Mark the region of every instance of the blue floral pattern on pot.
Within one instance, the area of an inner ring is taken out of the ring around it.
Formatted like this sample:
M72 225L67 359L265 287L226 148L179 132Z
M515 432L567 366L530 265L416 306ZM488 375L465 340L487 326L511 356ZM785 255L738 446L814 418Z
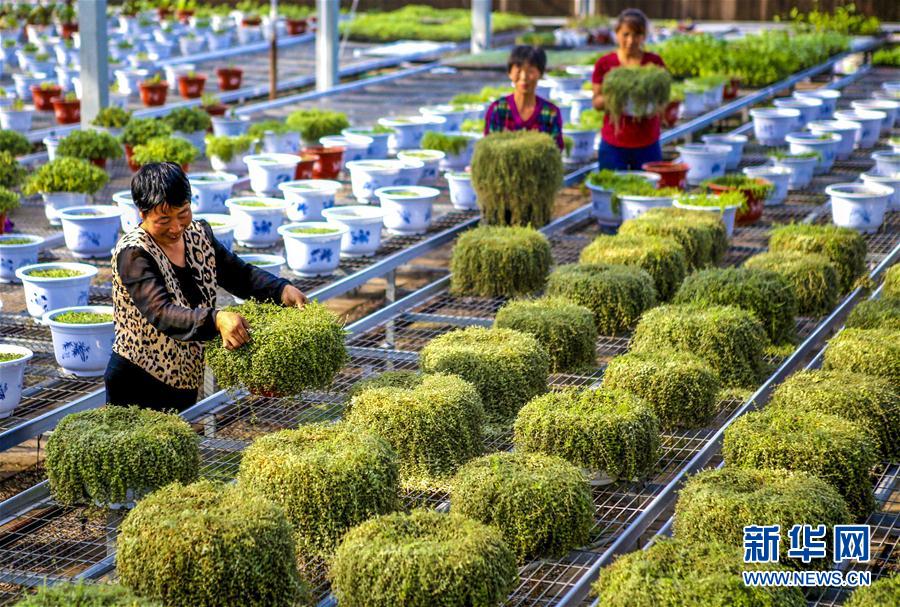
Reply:
M42 293L34 292L32 302L35 306L41 307L45 312L49 310L49 304L48 299L46 295Z
M85 248L93 246L100 247L101 235L94 232L89 232L83 230L79 232L78 241L80 248Z
M411 223L411 215L409 211L405 210L404 209L401 213L402 221L407 224Z
M63 352L62 357L63 359L72 358L80 358L81 362L86 362L90 354L90 346L81 341L74 342L68 341L63 344Z
M273 222L270 220L254 220L253 225L254 233L261 234L270 234L272 231Z
M850 214L850 221L851 225L869 228L872 225L873 221L867 210L864 208L854 208Z
M370 230L361 228L355 231L351 232L351 238L352 244L356 245L370 242L371 234Z
M6 396L6 393L8 389L8 383L6 382L2 382L4 383L0 383L0 400L5 400Z
M333 251L329 248L315 248L310 251L309 263L312 264L320 262L330 262L333 256Z

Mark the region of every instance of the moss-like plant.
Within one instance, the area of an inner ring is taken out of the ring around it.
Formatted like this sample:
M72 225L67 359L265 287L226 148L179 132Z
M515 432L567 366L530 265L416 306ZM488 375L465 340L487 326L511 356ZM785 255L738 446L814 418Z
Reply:
M454 375L425 375L417 386L409 387L387 387L369 388L353 397L347 419L350 423L366 428L386 439L399 455L403 484L409 486L426 486L437 483L456 472L460 465L482 453L483 445L481 425L484 417L484 411L479 393L472 384Z
M720 388L718 376L707 363L689 352L662 351L658 352L633 352L618 356L612 359L604 372L603 388L625 390L645 399L652 407L664 428L695 428L707 424L716 412L716 396Z
M94 324L112 322L114 316L110 313L77 312L71 311L54 316L53 320L60 323L69 324Z
M724 431L723 454L726 465L743 468L779 468L805 471L830 483L841 493L854 517L864 518L874 509L875 503L868 471L876 464L877 441L868 435L866 430L844 418L815 411L794 411L781 408L749 413L739 418Z
M626 222L620 227L619 235L648 235L672 238L681 244L685 251L689 269L696 269L716 264L721 260L729 245L724 223L719 218L711 213L700 213L674 208L658 208L649 210L639 218Z
M712 268L695 273L686 278L673 299L676 304L695 304L703 306L736 306L752 312L763 324L771 341L775 344L791 343L796 337L795 322L797 303L791 283L781 275L768 270L745 268Z
M736 547L743 546L743 528L763 522L767 525L778 524L783 531L797 524L825 524L829 531L835 525L852 523L853 519L842 496L827 482L807 472L778 469L727 468L704 471L691 478L680 491L674 518L674 530L679 540L699 545L715 541ZM831 560L815 561L811 565L787 558L783 549L781 561L786 565L793 564L805 569L812 567L829 567Z
M116 106L111 106L101 109L91 123L93 125L106 128L122 128L126 126L131 119L132 112Z
M451 273L451 290L458 295L475 295L484 297L525 295L534 293L543 289L552 261L550 242L545 236L533 228L494 226L481 226L461 234L453 250L450 267Z
M894 265L886 271L884 275L883 286L881 296L887 298L900 298L900 265Z
M837 266L840 282L840 292L848 292L852 287L854 282L865 270L866 243L863 237L853 229L827 225L791 224L774 228L770 235L769 250L773 252L792 251L822 254Z
M549 277L547 287L547 294L569 299L592 310L598 331L603 335L615 335L624 333L633 327L642 313L656 304L657 296L652 277L645 271L638 267L612 264L571 264L558 267Z
M290 114L286 120L286 125L291 129L299 132L304 142L318 144L321 137L340 134L341 130L350 126L347 116L342 112L337 112L312 108L303 110L298 110Z
M820 412L843 417L866 428L878 441L883 459L894 461L900 454L900 391L888 381L874 376L844 371L803 371L792 376L777 388L771 400L770 407L780 407L787 410Z
M187 423L176 416L134 407L114 407L110 406L69 415L62 419L47 442L46 466L52 494L57 501L65 505L126 503L173 481L190 482L196 478L199 468L198 438Z
M394 387L410 389L420 385L424 376L420 373L415 371L402 371L388 371L380 374L357 382L352 386L348 392L348 400L352 401L352 398L366 390L371 389L387 387Z
M423 136L420 145L422 149L441 151L448 155L457 155L462 153L467 147L472 139L462 135L451 135L432 131L428 131Z
M181 165L186 165L194 161L200 152L188 141L179 137L164 137L151 140L144 144L137 145L133 151L133 160L136 164L141 165L156 162L171 162Z
M22 181L27 173L27 170L16 159L14 155L6 151L0 151L0 186L9 189L17 187Z
M242 458L237 479L241 487L265 497L282 508L294 529L299 555L303 558L332 552L345 531L373 516L393 511L398 505L398 456L383 438L373 433L344 423L303 424L298 429L284 430L257 438L246 450Z
M173 130L185 133L193 133L197 131L205 131L209 129L212 123L210 115L202 109L189 107L176 108L162 118L161 120Z
M20 206L20 198L18 194L4 187L0 186L0 214L7 214L14 210ZM12 244L7 242L4 244Z
M224 605L266 606L295 604L307 598L308 590L298 575L291 526L282 509L265 498L231 485L204 480L188 485L173 483L142 499L120 525L116 549L116 570L122 583L141 595L158 599L165 605L190 605L198 607L214 607Z
M895 387L900 386L900 331L884 329L862 329L850 328L842 331L835 337L830 340L826 349L823 368L828 369L850 371L884 378L892 383Z
M759 200L765 200L774 189L774 185L766 180L735 173L721 176L705 180L701 183L701 187L706 188L710 188L710 186L719 186L728 188L732 190L738 191Z
M116 584L88 584L82 583L59 583L52 586L41 586L35 594L27 596L15 604L15 607L162 607L162 604L155 600L139 597L123 586Z
M457 375L474 385L480 394L487 419L498 422L508 421L529 400L547 390L547 381L549 370L549 354L532 335L509 329L473 327L448 332L434 339L423 348L420 355L420 367L426 373L443 373Z
M349 531L344 537L333 559L329 573L336 598L341 605L365 605L369 607L414 607L495 605L505 599L517 582L515 554L504 541L499 530L455 513L443 514L429 510L416 510L409 514L399 513L380 516L369 520Z
M629 174L624 174L608 169L602 169L604 170L591 172L585 180L587 184L612 192L611 197L611 207L614 213L619 214L620 202L618 192L627 188L632 188L647 182L644 178L637 175ZM602 126L602 119L600 123L595 130L599 130Z
M771 271L782 275L792 286L797 302L797 313L801 315L822 316L831 312L836 307L839 286L837 266L823 255L796 251L782 251L761 253L753 256L745 262L744 267Z
M279 135L291 132L296 132L296 129L290 127L284 122L276 120L266 120L252 123L248 130L248 134L256 139L260 139L268 132Z
M85 273L80 270L65 268L48 268L44 269L36 268L35 269L27 271L28 276L39 278L69 278L83 275Z
M121 137L123 144L133 147L146 143L153 139L163 137L169 137L172 133L172 129L165 123L159 120L151 118L133 118L128 121L123 130Z
M206 152L209 157L215 156L224 162L229 162L238 154L247 152L254 153L257 146L257 139L250 135L241 135L236 137L224 136L207 136L205 141L206 143Z
M869 586L862 586L854 590L845 604L845 607L888 607L900 603L900 574L894 573L875 581Z
M900 298L881 297L881 298L862 302L855 307L846 321L846 327L866 329L882 329L900 331Z
M36 172L31 174L23 189L23 193L30 195L41 193L67 192L93 194L103 188L109 179L105 171L84 160L68 157L60 157L41 166Z
M7 152L13 156L20 156L31 152L32 146L27 137L17 131L4 129L0 131L0 151Z
M613 122L617 122L622 115L641 117L652 115L668 102L672 80L671 76L666 70L654 65L635 67L623 67L610 71L603 80L602 91L605 109Z
M514 441L517 450L542 453L559 456L578 466L614 479L628 480L648 476L653 472L659 455L660 439L660 424L649 403L627 391L595 390L554 392L535 398L521 409L514 424Z
M506 542L515 552L520 562L547 556L562 556L572 549L586 543L593 523L593 506L590 488L583 472L561 458L535 453L496 453L482 457L463 466L453 480L450 498L452 511L500 529Z
M675 239L656 236L624 235L599 236L583 250L580 256L580 262L587 264L621 264L638 266L647 272L653 279L660 301L668 301L674 294L687 274L687 263L683 247Z
M220 385L227 388L242 385L248 388L251 392L270 395L292 395L308 388L326 388L348 357L344 344L344 332L336 316L321 304L311 303L302 308L287 307L250 301L228 309L241 314L250 325L253 339L237 350L227 350L218 337L206 349L206 360Z
M596 356L595 352L597 331L591 310L562 298L554 297L545 297L540 299L512 301L503 306L496 315L494 326L500 328L507 328L534 335L546 349L550 357L550 369L554 372L563 372L594 364Z
M662 539L646 550L640 550L624 555L603 570L593 588L602 605L610 607L669 607L729 605L740 605L744 607L805 607L807 603L801 590L794 587L776 587L772 588L749 586L744 583L742 572L749 570L782 570L782 566L765 563L745 564L742 559L741 549L714 542L696 544L673 539Z
M763 357L768 342L764 327L752 313L735 307L725 306L672 305L658 307L645 313L638 324L632 340L632 351L657 351L674 349L693 353L706 361L718 374L725 387L755 387L765 374L766 368Z
M86 160L111 159L122 157L122 147L119 141L108 133L90 130L75 130L61 140L57 149L57 155L74 157Z
M550 221L556 193L562 185L563 165L557 146L547 134L524 130L494 133L482 139L476 144L472 162L472 182L482 214L482 221L487 224L541 227Z

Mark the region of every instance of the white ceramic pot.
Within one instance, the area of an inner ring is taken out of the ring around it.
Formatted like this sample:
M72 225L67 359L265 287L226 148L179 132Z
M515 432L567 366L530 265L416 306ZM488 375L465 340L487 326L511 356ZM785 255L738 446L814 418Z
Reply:
M762 178L772 183L774 187L771 193L765 202L765 206L776 206L783 203L788 193L792 169L782 166L775 166L765 165L763 166L744 167L743 172L746 176L754 178Z
M403 163L398 160L366 160L347 163L347 169L350 173L352 190L357 200L363 203L368 203L374 198L376 189L394 185L404 167Z
M291 131L280 133L268 131L263 135L262 142L263 152L270 154L299 154L301 145L299 132Z
M559 76L549 76L545 79L550 82L552 87L551 95L558 97L560 95L579 91L584 81L584 77L579 74L573 74L569 77Z
M0 128L7 130L12 130L22 133L26 133L31 130L32 120L34 112L33 106L26 106L20 110L13 110L10 105L0 109Z
M394 133L389 135L389 149L396 151L419 148L421 140L426 130L426 126L433 124L431 117L415 116L402 118L382 118L378 120L378 124L394 129Z
M462 132L450 132L446 135L453 136L461 136L467 139L467 145L458 153L447 153L445 157L440 161L439 168L443 171L463 171L470 165L475 145L482 136L477 134Z
M71 207L60 211L59 216L61 220L66 245L75 258L109 258L118 239L121 222L120 218L121 212L119 206L107 205L91 205L93 206Z
M468 111L465 109L450 105L438 105L434 106L424 106L419 108L420 113L424 116L440 116L446 120L442 125L444 132L456 132L460 131L462 123L466 118Z
M206 35L206 41L211 52L225 49L230 47L232 43L232 33L228 31L218 32L209 31Z
M16 283L20 282L15 273L18 268L37 263L40 249L44 239L40 236L29 234L6 234L0 236L0 283ZM15 239L27 239L31 242L16 244L11 244Z
M293 180L297 165L301 160L300 156L292 154L281 154L268 153L264 154L248 155L243 157L243 162L247 165L252 189L256 194L263 195L277 194L279 184Z
M650 197L644 196L635 196L618 194L620 202L623 222L634 219L642 215L651 208L663 208L672 206L673 202L673 197L659 196Z
M835 118L841 121L848 121L855 122L861 125L861 130L857 142L857 147L864 149L873 147L877 142L879 137L882 124L885 121L887 114L881 111L867 110L840 110L835 112Z
M387 159L390 133L373 132L369 129L365 128L345 128L340 132L346 137L360 141L366 141L371 140L366 151L366 159Z
M189 173L188 178L191 188L191 205L193 213L228 213L225 204L226 200L230 198L234 184L238 179L237 175L229 173Z
M237 32L238 40L240 45L246 45L262 41L263 39L263 34L261 26L246 26L239 24L237 28Z
M52 135L46 137L41 140L44 145L48 156L48 161L52 161L56 159L57 154L57 150L62 139L62 137Z
M812 180L815 168L818 163L818 157L800 158L789 157L777 159L773 157L772 160L774 166L784 167L790 169L791 173L789 179L789 189L794 190L802 189L808 186Z
M739 205L733 205L722 207L717 207L699 206L690 204L690 197L688 194L683 201L675 200L672 205L677 208L695 212L712 213L720 217L725 226L727 237L730 239L733 235L736 215Z
M685 144L676 148L679 154L682 162L686 163L689 167L686 180L689 185L698 185L704 180L720 176L724 176L728 157L732 150L730 146L706 144Z
M171 57L175 44L170 42L160 42L156 40L145 40L143 43L145 51L152 56L156 56L160 60L166 60Z
M200 152L200 156L205 155L205 150L206 146L205 143L206 131L201 130L189 133L182 131L173 131L172 136L180 138L187 141Z
M591 91L586 91L581 90L561 95L561 101L571 105L571 122L577 124L580 122L581 116L584 111L592 108L592 99L593 95Z
M81 263L61 262L35 264L22 267L16 270L16 276L23 284L27 311L31 316L39 319L48 311L72 306L87 305L92 278L98 273L98 269L92 265ZM77 276L57 278L33 276L29 273L42 270L66 270L80 272Z
M478 208L477 203L477 195L471 181L471 174L466 172L446 172L445 177L449 186L450 199L454 208L462 210L474 210Z
M282 225L278 231L283 238L287 263L293 272L301 276L327 276L333 274L340 263L341 244L344 233L348 231L346 227L332 223L318 222L299 222Z
M824 89L819 89L800 91L795 91L792 96L798 99L818 99L822 101L816 120L826 120L831 118L836 110L837 102L841 95L840 91L832 89Z
M883 82L881 86L883 90L889 93L900 94L900 81L886 81L888 82Z
M394 181L393 185L399 186L414 185L418 185L424 174L425 168L425 164L421 159L410 157L400 161L402 165L397 177Z
M835 158L838 160L845 160L851 156L861 132L862 126L856 122L837 120L824 120L809 123L807 127L814 135L821 135L831 133L837 135L840 139L837 145Z
M814 174L824 174L830 172L835 160L838 146L840 142L840 137L832 133L817 135L813 133L799 132L787 134L786 139L789 145L789 151L793 154L800 154L813 151L819 155L818 161L814 169Z
M328 223L346 227L347 231L343 233L340 247L342 257L364 257L373 256L380 246L384 211L378 207L366 205L354 205L337 207L324 210L323 215Z
M591 195L592 214L597 220L599 224L606 226L613 226L618 225L622 222L621 207L620 203L613 195L613 191L590 183L585 183Z
M567 124L572 123L572 113L573 108L571 104L558 101L557 106L558 110L559 108L561 120L564 125Z
M570 151L566 154L566 158L572 162L580 163L590 161L594 154L594 140L596 135L595 131L586 129L566 130L564 128L563 135L572 138L573 143Z
M212 117L212 123L214 136L226 136L233 137L246 134L249 128L250 122L249 118L245 117Z
M860 178L863 183L869 185L877 185L887 187L894 190L888 201L888 211L900 211L900 171L889 175L878 175L870 173L861 173ZM2 245L2 240L0 240L0 245Z
M889 175L900 174L900 153L883 151L879 151L871 154L871 158L876 162L875 173L879 175Z
M130 190L113 193L112 198L120 210L120 221L123 232L127 233L138 226L142 221L139 210L133 202L132 195Z
M38 85L47 81L50 77L48 73L44 72L38 73L17 73L12 76L17 97L26 103L30 103L32 100L31 86Z
M774 100L773 104L776 108L785 109L797 109L800 113L799 121L794 128L803 128L807 123L821 118L822 108L824 104L823 99L813 98L783 98Z
M867 100L859 100L851 102L851 106L854 110L873 111L877 111L882 112L886 115L881 125L881 134L889 133L896 123L897 116L900 111L900 101L881 99L869 99Z
M280 273L281 269L285 262L285 258L279 255L263 254L243 254L238 257L245 262L255 267L273 274L277 277Z
M679 109L679 117L684 118L688 118L700 115L706 110L705 101L705 94L701 92L691 92L685 91L684 95L684 99Z
M285 211L289 204L286 200L275 198L253 197L238 197L228 199L225 204L234 220L234 236L238 243L244 246L254 248L261 248L271 246L279 241L277 229L285 222Z
M704 105L707 110L715 109L721 105L724 97L724 84L719 84L707 90L704 94Z
M701 136L703 143L707 144L728 146L730 149L726 162L726 170L731 170L735 169L739 166L742 156L744 147L748 140L747 136L739 134L709 134Z
M800 110L793 108L759 108L750 110L753 123L755 137L760 145L767 146L779 146L784 145L786 135L797 127L801 120Z
M210 225L214 236L226 249L233 250L234 238L235 220L231 215L223 214L196 214L193 216L195 220L204 220Z
M417 182L422 184L433 185L437 183L439 172L440 163L447 156L444 152L437 150L413 150L409 151L399 152L397 156L404 164L411 165L416 161L422 162L424 166L420 177Z
M327 148L339 147L343 149L341 171L346 170L346 163L351 161L364 160L368 158L368 150L373 141L371 137L366 137L358 136L354 137L340 136L324 136L318 141L321 145Z
M875 233L882 224L889 200L893 193L892 189L883 185L852 183L840 183L828 186L825 191L829 196L831 201L832 219L835 225L849 228L866 233Z
M81 377L92 377L104 375L111 354L115 335L114 321L91 324L75 324L58 322L56 318L67 312L83 312L113 315L113 306L74 306L49 311L43 315L42 321L50 327L56 361L65 372Z
M88 202L88 195L83 193L59 192L52 193L42 193L45 209L45 214L51 226L57 226L62 224L59 216L60 211L67 208L82 206L86 206Z
M177 93L178 91L178 79L181 75L185 75L197 71L196 64L190 63L182 63L180 64L167 64L163 66L166 81L170 92Z
M188 57L198 54L203 51L206 43L206 41L204 37L197 36L192 38L188 37L181 37L179 40L179 47L183 56Z
M33 352L29 348L8 344L0 344L0 353L18 355L18 358L0 363L0 418L6 418L10 416L15 408L20 404L24 379L25 368L28 362L33 356Z
M137 95L139 92L139 83L147 79L150 73L147 69L121 69L115 71L116 81L118 85L118 89L120 93L128 96Z
M79 70L76 68L58 66L54 68L57 78L57 83L64 93L67 92L71 92L75 89L72 81L73 77L78 76Z
M323 221L323 211L334 206L336 194L341 187L341 183L333 180L310 179L290 181L279 185L283 197L289 203L286 210L288 221L296 222Z
M426 233L431 224L432 216L432 205L441 192L434 188L418 186L400 186L396 187L379 188L375 193L380 201L384 216L383 223L390 233L406 235Z
M230 160L226 161L217 156L210 156L210 165L215 172L221 172L237 174L245 174L247 171L247 167L237 152Z

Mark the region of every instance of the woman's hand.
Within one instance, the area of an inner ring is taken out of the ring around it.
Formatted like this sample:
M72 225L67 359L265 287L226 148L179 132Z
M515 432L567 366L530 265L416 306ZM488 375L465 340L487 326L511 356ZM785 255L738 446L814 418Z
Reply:
M245 319L239 314L235 312L223 311L219 311L216 315L215 324L217 329L220 333L225 347L229 350L234 350L250 341L249 329L249 325Z
M302 307L307 304L307 299L303 292L292 285L288 285L282 290L281 299L283 306L291 306Z

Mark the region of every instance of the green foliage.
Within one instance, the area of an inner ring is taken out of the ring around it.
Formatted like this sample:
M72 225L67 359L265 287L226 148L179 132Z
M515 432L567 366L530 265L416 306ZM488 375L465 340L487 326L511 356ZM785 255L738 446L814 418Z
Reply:
M420 146L422 149L435 150L441 151L448 155L457 155L462 153L468 147L471 138L461 135L452 135L431 131L427 131L422 138Z
M837 304L838 290L838 267L823 255L798 251L787 250L778 252L768 252L755 255L745 262L744 268L772 271L780 275L791 284L797 303L797 314L819 317L831 312Z
M602 127L604 120L604 112L592 108L584 110L579 114L579 124L583 129L595 130L599 131Z
M697 269L718 263L724 255L729 245L724 225L721 219L711 214L693 212L675 208L651 209L636 219L625 222L619 230L619 234L659 236L672 238L681 244L686 254L689 269Z
M524 227L481 226L461 234L453 249L450 266L452 292L462 295L475 295L484 297L525 295L534 293L543 289L552 261L551 248L548 239L535 229Z
M616 335L624 333L634 326L642 313L656 304L657 298L652 277L642 269L632 266L608 264L569 264L558 267L550 276L547 283L547 294L566 298L591 310L598 330L601 335Z
M509 421L528 400L546 391L549 368L549 354L532 335L509 329L498 328L468 327L449 332L434 339L423 348L420 355L420 367L424 373L443 373L457 375L474 385L480 394L488 421L497 422Z
M585 181L589 184L612 192L611 199L611 205L613 212L618 213L620 208L620 202L618 193L625 190L631 190L642 187L646 183L646 179L636 175L623 175L609 169L602 169L604 170L591 172L587 177Z
M482 139L476 144L472 162L472 183L475 190L482 215L481 221L486 224L541 227L550 221L556 193L562 184L563 172L562 158L556 145L548 134L524 130L493 133Z
M701 183L701 187L708 188L712 185L727 187L738 191L746 195L751 196L759 200L765 200L774 189L774 185L766 181L761 179L740 174L728 174L726 175L705 180Z
M900 330L900 298L883 298L863 301L854 308L846 322L847 327L867 329L879 329Z
M581 251L580 262L584 264L621 264L637 266L646 271L653 279L655 287L661 301L668 301L679 287L687 274L687 263L683 247L675 239L648 235L623 235L607 236L601 235Z
M16 159L14 155L6 151L0 151L0 186L9 189L17 187L22 181L27 173L27 171Z
M669 187L658 188L653 184L643 179L639 179L632 182L625 186L618 189L616 193L620 196L638 196L642 197L671 198L683 194L681 189Z
M883 282L883 286L881 294L881 297L886 298L900 298L900 265L893 265L884 273Z
M0 214L7 214L14 210L20 206L20 202L18 194L4 187L0 186ZM7 242L6 244L11 244Z
M734 206L738 207L738 211L745 211L749 209L746 196L740 191L734 190L724 192L720 194L714 194L698 192L684 193L677 197L678 202L686 205L710 208L718 208L722 211L729 207Z
M199 154L198 150L188 141L179 137L163 137L152 139L146 143L135 146L133 150L133 160L138 166L154 162L171 162L181 165L186 165L194 161Z
M647 311L642 317L635 331L632 341L632 352L658 352L672 349L691 352L704 360L716 371L725 387L755 387L765 374L766 368L763 357L765 348L768 343L764 327L752 313L736 307L724 306L700 306L694 304L662 306Z
M101 109L91 123L93 125L108 128L121 128L126 126L131 119L132 112L116 106L110 106Z
M27 272L27 275L36 278L67 278L84 275L84 272L78 270L63 268L56 268L40 269L36 268Z
M900 67L900 46L896 46L891 48L881 48L875 51L872 57L872 63L876 66Z
M146 409L108 406L69 415L62 419L48 441L46 465L51 491L55 500L64 505L126 503L173 481L190 482L196 478L199 468L198 438L187 423L176 416Z
M481 425L483 421L484 411L479 393L472 384L454 375L425 375L415 387L393 386L369 388L353 397L350 411L346 418L348 422L368 429L387 440L399 456L401 473L405 485L428 485L452 475L465 462L481 454L483 449Z
M415 387L421 384L423 376L421 373L414 371L387 371L360 381L354 383L348 392L348 400L352 402L352 398L366 390L371 389L387 387L394 387L410 389Z
M209 157L217 157L224 162L228 162L232 160L236 154L240 154L246 152L254 153L257 147L256 138L250 135L232 136L206 136L206 152Z
M465 41L471 36L471 12L467 9L438 9L423 5L411 4L397 10L388 12L368 12L357 15L354 19L340 23L341 33L349 35L352 40L378 42L404 40ZM531 24L530 19L520 14L501 12L491 12L491 28L494 33L530 28Z
M484 130L484 121L480 120L471 119L467 119L462 122L460 129L463 132L468 132L482 134Z
M88 160L118 158L122 156L122 147L119 141L108 133L90 130L75 130L61 140L56 153L61 157L66 156Z
M175 109L160 119L174 131L179 131L185 133L192 133L198 131L205 131L209 129L212 123L210 115L205 111L201 109L192 107L180 107Z
M95 324L113 322L113 314L85 312L77 312L71 311L56 315L53 319L54 321L66 324Z
M15 607L163 607L156 601L139 597L122 586L115 584L58 583L52 586L41 586L35 594L27 596L15 604Z
M894 573L875 581L869 586L863 586L853 591L845 605L847 607L888 607L900 603L900 574Z
M415 510L410 513L388 514L371 519L349 531L336 551L329 573L338 603L342 605L363 605L370 607L452 607L500 604L517 583L516 556L503 540L500 531L456 513L443 514L430 510Z
M398 507L398 456L385 440L374 433L343 423L326 423L302 425L296 429L284 430L260 437L245 450L237 477L239 486L246 490L263 496L281 508L294 529L298 553L302 560L315 555L326 555L332 552L343 534L349 529L374 515L389 513Z
M603 80L602 91L605 109L613 122L617 123L621 117L627 114L638 117L648 116L654 113L669 100L672 78L668 71L656 65L647 65L636 67L623 67L610 71Z
M636 395L649 403L665 429L696 428L708 424L716 412L716 398L721 386L717 374L701 359L687 352L672 351L634 352L614 357L604 371L602 384L603 388L624 390Z
M792 284L780 274L768 270L744 268L712 268L698 272L686 278L673 299L675 304L696 304L702 306L734 306L750 311L761 321L774 345L793 342L796 338L795 318L797 311L797 302Z
M166 606L218 607L222 605L263 606L296 604L307 597L307 589L298 576L291 526L281 508L264 498L242 490L237 486L204 480L188 485L173 483L142 499L120 525L116 548L116 570L122 583L141 595L158 599Z
M547 351L550 357L550 371L555 372L563 372L594 365L596 356L595 352L597 333L591 310L562 298L552 297L546 297L533 300L519 300L508 302L497 312L494 327L511 329L533 335Z
M292 112L286 119L286 124L290 129L298 131L305 142L318 145L320 137L332 135L340 135L342 129L351 127L345 113L312 108Z
M266 120L252 123L248 130L248 135L256 139L260 139L268 132L280 135L285 133L294 132L296 129L291 128L284 122L277 120Z
M812 10L804 14L796 7L792 8L789 15L795 26L800 31L833 32L849 35L876 35L880 29L880 21L875 15L867 17L863 12L858 12L854 3L847 4L843 6L836 6L833 13L818 9L817 2Z
M7 152L13 156L20 156L31 152L32 146L27 137L17 131L12 130L2 129L0 132L0 152Z
M745 607L805 607L807 603L801 590L793 587L780 587L770 588L746 586L741 573L746 570L775 570L783 567L765 563L744 564L740 549L713 542L698 545L674 539L660 539L646 550L639 550L622 556L603 570L593 588L604 607L711 607L729 605Z
M555 36L552 32L528 32L528 33L517 36L515 40L516 45L524 45L544 47L552 47L556 45Z
M844 418L815 411L796 411L781 407L748 413L737 419L724 431L723 456L727 465L742 468L779 468L804 471L814 475L831 484L842 494L853 517L865 518L874 509L875 503L868 471L876 464L877 441L869 436L867 431Z
M603 474L613 479L626 480L646 477L653 473L658 458L660 445L659 421L648 402L623 390L597 390L552 392L533 399L521 409L514 423L514 442L517 451L555 455L591 472Z
M125 125L121 138L123 144L133 147L144 144L155 138L166 137L172 134L171 128L165 123L159 120L151 118L133 118Z
M842 331L835 337L830 340L825 351L824 368L856 372L883 378L891 382L895 387L900 386L900 331L885 329L865 329L849 328Z
M252 341L235 350L226 350L219 336L206 347L206 361L221 386L227 388L242 385L255 393L283 396L297 394L307 388L326 388L348 358L344 345L344 332L336 316L321 304L311 303L302 308L288 307L250 301L227 309L241 314L249 324L252 337Z
M23 188L23 193L29 195L44 193L67 192L93 194L97 192L105 186L109 179L107 173L98 167L84 160L70 157L59 157L41 166L36 172L31 174Z
M547 556L563 556L570 550L586 543L593 523L593 506L590 488L583 472L561 458L539 454L501 452L481 457L463 466L454 479L450 497L452 511L500 529L506 542L515 552L520 562Z
M795 251L822 254L836 265L840 281L840 292L844 293L851 289L855 280L865 271L866 241L859 233L852 229L828 225L792 224L774 228L771 232L769 246L770 252Z

